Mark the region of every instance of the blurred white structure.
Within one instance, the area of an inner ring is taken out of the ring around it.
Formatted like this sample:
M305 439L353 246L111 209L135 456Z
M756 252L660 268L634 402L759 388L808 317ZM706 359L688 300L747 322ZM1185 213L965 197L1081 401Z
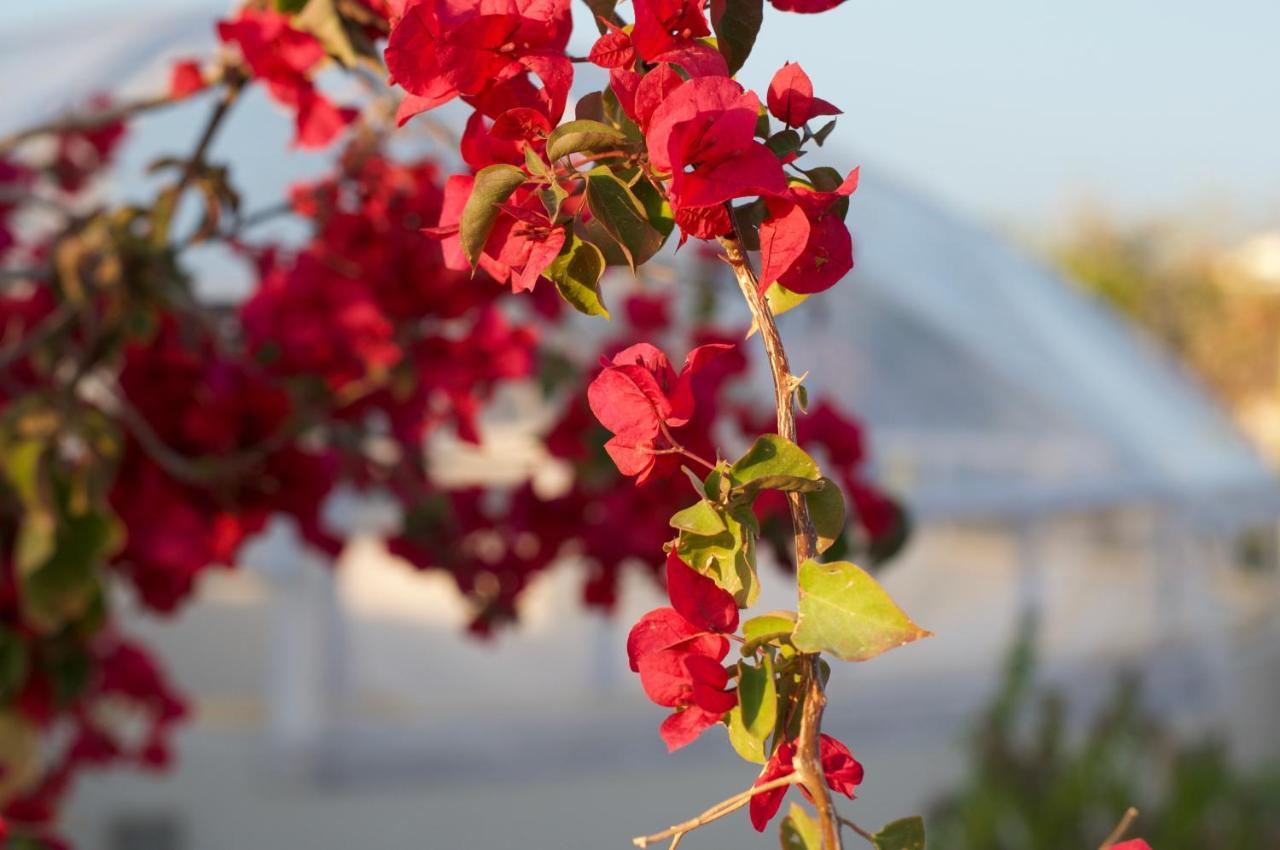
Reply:
M937 637L835 675L829 722L869 767L857 819L873 824L906 813L957 771L952 745L967 713L983 698L1020 610L1039 610L1050 665L1083 701L1096 700L1113 665L1138 661L1153 673L1153 699L1195 719L1227 717L1255 750L1276 744L1260 736L1278 700L1275 577L1245 575L1230 567L1233 536L1248 525L1273 523L1280 505L1273 476L1198 386L1106 312L996 236L947 215L867 168L850 210L859 266L847 281L781 322L795 365L811 372L811 391L833 393L867 420L882 479L908 503L918 527L909 551L885 576L891 591ZM327 571L279 524L245 555L245 570L206 581L204 599L175 622L141 624L200 705L177 775L161 782L118 776L84 785L70 825L85 847L127 848L135 834L168 835L166 848L287 847L615 846L702 808L711 789L733 790L751 778L710 740L669 759L655 733L662 711L647 704L621 660L626 626L659 599L653 588L635 581L615 622L581 613L572 564L530 590L523 628L484 646L459 635L461 617L447 578L416 575L382 555L376 534L395 519L377 504L335 505L338 521L361 532L334 572ZM73 103L86 79L147 89L164 84L160 57L208 49L207 16L123 20L77 34L61 26L46 39L86 45L37 80L26 71L51 41L0 38L1 131ZM235 163L251 209L272 202L290 180L316 171L324 159L286 153L289 128L261 98L249 100L214 150ZM124 171L191 138L204 104L191 104L141 122ZM527 459L526 420L490 422L493 451ZM763 606L791 607L787 582L768 571ZM746 827L739 823L710 831L699 847L736 846ZM180 825L147 833L148 818ZM217 292L237 286L229 268Z

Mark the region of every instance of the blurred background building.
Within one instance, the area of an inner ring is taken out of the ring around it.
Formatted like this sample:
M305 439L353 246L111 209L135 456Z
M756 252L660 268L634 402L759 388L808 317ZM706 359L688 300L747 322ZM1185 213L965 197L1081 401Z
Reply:
M1275 564L1280 493L1271 467L1280 453L1280 237L1258 225L1277 198L1252 185L1239 232L1185 234L1172 225L1128 226L1154 177L1121 156L1136 181L1115 219L1098 213L1051 230L1042 211L1062 203L1069 176L1050 154L1019 162L1017 136L970 175L947 179L946 147L974 148L970 130L924 105L900 122L917 128L931 113L939 124L900 151L891 136L867 144L862 183L851 209L858 269L824 298L827 309L783 317L793 361L867 420L879 477L909 505L916 527L909 549L884 574L889 589L937 638L836 674L828 721L868 768L856 818L871 825L922 809L965 776L962 735L999 681L1004 655L1023 615L1035 613L1046 679L1064 684L1083 716L1106 701L1114 670L1142 670L1149 704L1185 736L1222 732L1245 763L1280 755L1280 578ZM333 569L299 545L287 524L273 526L236 571L209 577L200 602L174 620L139 624L197 703L174 773L157 778L114 774L85 782L69 812L68 829L86 848L200 850L230 847L615 847L711 804L705 789L744 786L752 773L711 740L668 757L655 733L660 717L621 664L626 627L661 598L647 582L634 581L615 620L581 612L571 562L528 592L522 626L485 644L461 634L463 615L447 578L416 574L383 553L378 536L394 519L386 506L352 498L331 505L331 521L361 532ZM103 88L149 90L161 85L166 60L209 50L214 4L128 14L90 0L63 0L78 20L5 11L0 66L4 130L80 100L86 79ZM897 45L871 47L858 63L884 62L889 74L849 85L832 59L810 68L819 92L846 107L850 138L896 120L889 107L948 72L940 37L969 39L940 17ZM287 151L288 126L257 98L219 143L218 155L244 165L239 179L266 202L325 161ZM481 474L496 455L538 474L529 398L508 398L487 422L487 458L448 444L431 447L456 475ZM803 54L836 56L861 30L892 32L898 18L848 2ZM191 134L189 106L142 121L120 174L137 176L150 155ZM1228 64L1219 83L1224 111L1280 78ZM1086 291L978 220L1016 220ZM1248 15L1280 23L1265 4L1238 4L1239 61L1255 56ZM744 817L697 835L699 847L735 847L750 834ZM875 167L877 155L964 211L955 216ZM210 263L208 296L235 297L236 271ZM776 571L766 576L764 607L789 605L787 582ZM1135 13L1104 7L1096 19L1139 37ZM1280 163L1251 160L1253 136L1235 166L1280 179ZM796 51L777 43L756 58L758 78ZM1174 82L1138 83L1148 109L1170 97ZM1188 38L1194 22L1162 7L1171 39ZM1051 16L1021 23L1056 52ZM1002 125L1035 131L1045 120L1012 116ZM1128 59L1106 53L1103 70L1079 69L1083 80ZM1043 97L1005 90L1008 108ZM1169 160L1169 150L1142 149L1152 162ZM1073 136L1058 145L1096 150Z

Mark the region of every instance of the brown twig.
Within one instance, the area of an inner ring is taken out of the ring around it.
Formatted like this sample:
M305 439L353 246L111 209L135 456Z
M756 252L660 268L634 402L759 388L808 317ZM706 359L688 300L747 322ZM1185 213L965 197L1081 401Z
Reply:
M1139 814L1138 808L1130 806L1115 827L1099 847L1099 850L1106 850L1119 842L1123 837Z
M844 817L839 817L838 820L840 824L848 827L860 836L875 846L875 839L873 835L862 828L854 822Z
M795 381L774 317L760 288L760 283L737 234L735 221L735 234L721 238L720 242L762 338L774 382L778 435L794 443L796 434L793 400ZM821 767L820 744L821 721L826 702L819 670L819 657L815 654L807 657L805 695L794 761L796 776L812 797L817 812L823 850L842 850L839 825ZM787 493L794 527L797 566L816 555L816 532L802 493Z
M642 849L655 842L672 838L671 850L675 849L686 833L712 822L739 809L748 804L755 795L796 783L798 779L795 773L748 789L716 804L697 816L653 835L640 836L633 839L633 844Z
M95 111L64 114L44 123L25 128L0 139L0 155L5 155L27 142L41 136L93 129L117 122L133 116L176 104L182 100L169 93L159 94L124 102Z

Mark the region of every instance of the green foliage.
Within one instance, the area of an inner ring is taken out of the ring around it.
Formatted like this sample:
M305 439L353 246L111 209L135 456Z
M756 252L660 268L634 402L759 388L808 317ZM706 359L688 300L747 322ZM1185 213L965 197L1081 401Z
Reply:
M711 25L716 35L716 45L726 61L730 74L735 74L744 64L754 45L763 21L763 0L710 0Z
M591 213L619 248L632 270L653 256L661 247L666 238L650 223L647 209L624 182L606 169L595 169L587 175L586 201Z
M778 703L771 658L766 652L761 656L759 665L753 665L744 660L738 664L738 691L739 704L732 709L727 717L729 739L736 752L747 761L761 764L765 763L767 756L765 745L775 727Z
M820 850L821 844L819 829L817 822L805 812L799 804L793 803L788 814L781 823L780 843L783 850Z
M472 192L465 204L459 224L461 245L465 255L474 269L500 211L500 206L527 180L523 170L516 166L498 163L482 169L477 173Z
M605 268L605 259L597 247L571 233L562 251L545 271L544 275L554 282L561 296L578 311L588 315L599 315L609 319L609 314L600 297L599 282Z
M925 827L923 818L915 816L896 820L884 826L876 833L872 837L873 846L879 850L925 850Z
M546 144L546 156L552 162L575 153L598 153L620 149L628 144L628 138L621 131L601 122L592 120L577 120L567 122L559 126L548 136Z
M826 652L847 661L866 661L889 650L930 635L910 620L872 576L849 562L820 563L811 559L800 566L798 578L800 592L799 620L791 640L801 652Z
M1034 626L1027 623L1009 655L1002 685L981 717L970 742L970 762L966 782L932 806L928 818L935 845L953 850L1078 850L1097 846L1131 804L1141 812L1128 834L1145 838L1157 850L1230 850L1280 847L1280 764L1249 775L1234 768L1222 744L1210 741L1187 746L1177 741L1141 704L1139 680L1132 676L1121 676L1108 702L1079 738L1068 734L1064 697L1055 690L1035 690Z

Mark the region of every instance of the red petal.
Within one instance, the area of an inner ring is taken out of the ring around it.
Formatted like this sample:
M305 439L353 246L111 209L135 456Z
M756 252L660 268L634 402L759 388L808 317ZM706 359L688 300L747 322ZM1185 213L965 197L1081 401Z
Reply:
M732 633L737 629L739 618L738 608L731 594L718 586L712 579L700 574L684 563L673 550L668 556L666 566L667 590L676 611L696 627L722 633Z
M688 653L680 649L669 649L647 654L639 659L637 663L641 684L648 698L656 704L668 707L676 707L690 704L692 695L693 680L685 663Z
M789 126L795 127L803 125L813 115L814 95L811 80L798 64L788 62L773 77L767 93L767 103L770 113Z
M694 741L703 731L719 722L720 716L706 711L696 706L692 706L668 716L661 725L660 733L670 753Z
M803 255L808 244L811 230L808 216L800 205L786 201L773 201L768 204L770 215L761 224L759 230L761 261L760 287L762 291L780 279Z
M752 796L749 806L749 814L752 825L758 831L763 832L769 822L777 813L789 787L784 786ZM795 746L790 742L784 742L775 751L752 787L757 787L794 773L793 761Z
M671 412L665 421L669 425L675 427L683 426L692 418L694 410L694 398L692 388L692 381L703 367L721 354L734 348L733 344L721 343L711 343L697 347L689 352L677 378L670 396Z
M700 631L672 608L659 608L646 613L632 628L628 636L627 649L630 666L633 672L638 671L638 660L645 655L668 648L697 636Z
M768 148L757 142L751 141L732 155L689 173L678 171L674 176L671 192L674 203L681 208L688 206L698 207L722 203L735 198L755 196L780 196L787 192L786 181L781 162ZM673 149L678 145L673 141Z
M170 80L170 93L175 98L183 98L191 95L201 90L206 86L199 64L194 61L187 60L177 62L172 66Z
M820 758L826 782L831 789L853 799L855 788L863 781L864 771L862 765L856 760L845 745L832 737L824 734L820 736Z
M614 437L605 443L604 448L606 452L613 461L621 474L636 477L638 483L643 483L656 463L656 456L653 451L654 447L652 441L645 443L637 443L618 437Z
M589 385L587 395L589 407L598 420L610 431L634 444L653 441L659 432L661 423L670 413L670 404L652 372L640 366L608 366Z

